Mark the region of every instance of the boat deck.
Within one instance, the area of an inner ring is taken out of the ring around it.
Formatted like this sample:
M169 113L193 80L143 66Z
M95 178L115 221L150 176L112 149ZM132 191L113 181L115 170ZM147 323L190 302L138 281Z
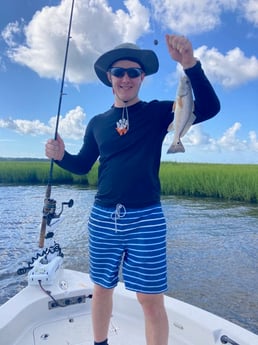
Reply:
M68 270L64 270L57 283L47 288L58 302L56 303L37 286L29 286L0 307L0 332L1 344L8 345L84 345L93 344L91 317L91 305L92 285L87 274ZM222 336L226 336L234 340L234 345L258 345L258 336L238 326L205 311L170 297L166 297L165 302L168 315L170 331L169 345L218 345L225 344L222 340ZM143 313L134 293L126 290L122 283L115 289L113 313L108 336L110 345L145 345L145 340Z
M78 315L54 321L51 321L44 324L40 325L33 330L34 344L39 345L45 344L50 345L64 344L67 345L84 345L93 344L93 338L91 324L91 318L89 314L87 315ZM109 343L114 345L137 344L144 344L144 335L140 333L144 328L139 324L139 320L130 320L130 323L120 315L117 315L117 317L113 316L109 333ZM27 339L23 338L24 344L30 344L31 339Z

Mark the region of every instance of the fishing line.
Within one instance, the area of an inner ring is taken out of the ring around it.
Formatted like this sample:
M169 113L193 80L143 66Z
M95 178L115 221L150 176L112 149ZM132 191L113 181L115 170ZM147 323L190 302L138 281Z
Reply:
M49 221L49 216L50 214L53 218L55 214L55 208L50 210L48 205L55 200L50 199L51 193L51 188L53 177L54 159L51 158L48 178L48 182L45 194L43 213L40 232L39 245L40 248L44 247L44 242L46 230L46 226ZM71 31L73 14L74 6L74 0L72 0L69 23L67 38L66 43L66 47L64 60L63 71L62 75L60 91L56 121L54 136L55 141L58 135L58 130L60 118L61 108L63 95L64 95L63 91L66 71L67 62L69 47L71 36Z
M150 3L150 21L153 34L153 44L158 46L159 42L156 36L157 30L156 31L156 26L155 9L154 5L151 0Z

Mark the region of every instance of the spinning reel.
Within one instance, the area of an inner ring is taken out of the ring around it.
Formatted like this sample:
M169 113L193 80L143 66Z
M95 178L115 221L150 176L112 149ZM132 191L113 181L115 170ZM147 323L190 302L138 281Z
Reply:
M67 202L62 202L61 207L61 209L59 213L56 213L56 200L55 200L51 198L45 198L44 202L43 213L43 219L45 219L46 223L46 225L50 227L56 223L51 224L52 220L55 219L60 219L61 216L64 210L64 206L68 206L68 208L71 208L72 207L74 203L73 199L71 199ZM52 238L54 234L54 233L50 231L46 234L45 238Z

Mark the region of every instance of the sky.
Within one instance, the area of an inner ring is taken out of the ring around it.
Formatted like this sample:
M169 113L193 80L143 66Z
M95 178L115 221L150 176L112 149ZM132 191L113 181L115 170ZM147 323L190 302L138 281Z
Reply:
M183 0L179 1L167 0L110 0L75 0L73 19L59 126L59 133L63 138L68 151L75 154L79 151L87 124L92 117L107 110L113 103L112 89L101 84L94 73L93 64L101 54L123 42L132 42L138 44L141 48L154 50L160 60L160 67L157 74L145 78L139 95L142 100L149 101L153 99L166 100L174 100L179 79L179 65L169 57L165 42L165 33L184 35L192 42L195 55L200 61L221 102L221 111L217 116L203 123L192 126L188 133L182 139L186 153L166 154L167 149L172 141L173 133L169 133L164 140L162 155L162 161L219 163L232 164L258 164L258 0ZM47 139L54 137L70 12L72 0L9 0L1 2L0 21L0 157L16 157L45 158L44 146Z

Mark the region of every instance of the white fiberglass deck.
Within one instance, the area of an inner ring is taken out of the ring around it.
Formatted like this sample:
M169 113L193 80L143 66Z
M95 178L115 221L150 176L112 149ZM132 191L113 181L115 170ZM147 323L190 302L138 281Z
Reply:
M43 292L39 286L29 286L23 290L0 308L0 333L1 345L84 345L93 344L91 317L91 298L86 298L92 294L92 285L87 274L69 270L63 270L56 283L46 288L65 307L56 307L50 297ZM180 301L167 297L166 301L170 330L169 345L219 345L223 344L221 336L225 335L240 345L258 345L258 336L219 317ZM145 344L143 315L134 293L125 290L122 283L115 289L113 314L109 332L109 345L141 345Z

